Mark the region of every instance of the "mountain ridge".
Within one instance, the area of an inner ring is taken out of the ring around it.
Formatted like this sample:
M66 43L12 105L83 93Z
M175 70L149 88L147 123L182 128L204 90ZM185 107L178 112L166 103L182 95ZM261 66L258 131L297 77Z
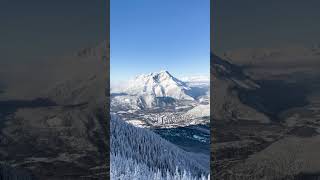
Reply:
M187 101L191 102L196 101L198 97L208 95L203 91L208 91L208 87L201 89L193 87L192 88L192 84L189 84L175 77L165 70L160 70L162 71L145 74L141 74L121 85L121 87L112 88L112 93L111 91L113 105L121 105L125 107L129 107L135 109L140 109L158 107L162 107L166 106L173 105L182 101Z
M133 79L128 82L128 84L127 88L125 88L124 92L125 92L132 95L143 94L150 94L155 96L156 97L171 97L177 99L194 100L194 98L187 94L187 91L191 89L190 88L187 84L171 75L168 71L164 70L160 70L162 71L146 74L144 74L137 76Z

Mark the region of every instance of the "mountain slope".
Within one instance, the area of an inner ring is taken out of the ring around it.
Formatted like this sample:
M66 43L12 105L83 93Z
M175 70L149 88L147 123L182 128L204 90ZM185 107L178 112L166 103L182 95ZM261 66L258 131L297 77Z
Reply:
M145 74L140 75L133 79L125 83L125 85L122 84L121 87L113 87L111 92L112 100L112 107L117 107L123 110L127 109L144 109L149 108L171 106L175 105L181 101L194 101L198 94L204 94L202 88L192 88L186 83L174 77L167 71L160 71L160 72Z
M193 100L193 99L187 92L191 89L185 83L174 77L167 71L161 71L159 72L147 74L143 74L138 76L134 79L129 81L127 86L122 92L132 95L150 94L156 97L169 97L181 100Z
M187 114L185 115L188 115L195 118L204 117L209 117L210 115L210 106L209 104L207 105L200 105L196 106L185 113Z
M211 53L211 62L212 84L213 88L212 95L213 99L211 103L211 108L213 108L213 113L212 117L215 119L234 120L240 119L260 121L261 122L269 122L269 118L267 116L253 108L246 105L240 100L239 95L239 90L249 90L259 88L259 85L255 83L252 79L243 73L241 67L235 65Z
M134 127L121 120L118 116L112 114L111 117L111 154L114 159L111 159L111 169L117 170L114 166L118 166L120 170L125 164L132 161L139 165L148 167L156 173L158 169L163 174L169 173L173 175L177 168L179 172L190 172L192 176L207 175L209 171L208 168L208 162L205 157L184 151L152 132L146 129ZM115 158L126 159L126 161L119 161ZM126 170L130 171L128 168Z

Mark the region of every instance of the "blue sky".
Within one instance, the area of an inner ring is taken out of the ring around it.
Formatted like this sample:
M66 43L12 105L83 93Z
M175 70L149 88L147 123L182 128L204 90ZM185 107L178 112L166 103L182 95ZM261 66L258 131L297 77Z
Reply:
M110 13L110 44L111 52L110 56L111 64L111 81L124 80L131 78L138 74L152 72L162 70L167 70L174 75L179 76L198 74L209 74L209 68L210 60L209 55L210 51L210 11L209 0L111 0Z

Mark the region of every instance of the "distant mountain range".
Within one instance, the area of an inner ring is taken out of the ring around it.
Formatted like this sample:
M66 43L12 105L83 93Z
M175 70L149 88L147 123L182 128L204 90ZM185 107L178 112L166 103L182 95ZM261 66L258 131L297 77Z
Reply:
M189 86L198 85L210 85L210 75L193 75L191 76L184 76L180 78L183 82L186 82Z

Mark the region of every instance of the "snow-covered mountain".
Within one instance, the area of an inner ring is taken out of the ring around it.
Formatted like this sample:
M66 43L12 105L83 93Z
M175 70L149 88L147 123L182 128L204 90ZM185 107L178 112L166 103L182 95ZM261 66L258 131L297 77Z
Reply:
M127 95L120 94L122 95L116 95L112 97L111 106L121 108L122 110L137 109L143 109L157 107L164 107L170 105L174 105L176 101L173 98L169 97L157 97L153 95L149 94L133 95Z
M196 179L194 180L203 179L209 179L208 175L209 171L209 161L206 156L185 151L179 148L175 145L162 138L158 135L149 130L135 127L121 120L117 115L111 114L110 126L111 134L110 140L111 150L111 179L137 179L141 180L154 179Z
M168 71L162 70L163 71L148 74L144 74L137 76L133 79L119 85L111 88L112 100L112 106L121 107L125 109L141 109L157 107L162 107L170 105L174 105L181 101L195 101L201 96L205 95L206 96L209 94L203 91L209 91L208 90L209 84L208 82L205 90L203 88L195 87L187 82L182 81L171 75Z
M169 180L173 179L186 180L192 179L196 180L205 179L210 179L209 175L209 156L207 152L200 152L193 148L182 147L177 143L169 140L164 129L168 127L168 132L172 129L179 127L194 126L199 124L204 125L208 124L208 118L209 106L207 88L202 86L191 86L186 82L180 80L171 75L167 70L158 72L140 75L125 83L119 84L111 89L111 111L116 113L111 115L110 127L111 141L111 179L134 179L145 180L154 179ZM199 134L199 132L191 128L186 128L169 133L173 136L178 136L180 131L187 132L194 134ZM182 141L198 144L202 146L206 146L206 142L198 142L198 140L194 140L193 136L189 136ZM163 131L155 131L155 128L161 128Z
M191 116L195 118L204 117L209 117L210 115L210 106L209 104L205 105L199 104L201 105L196 106L190 110L188 111L187 111L186 115L187 115Z
M162 71L154 73L144 74L138 76L132 80L128 81L128 85L124 90L124 92L128 94L135 95L148 94L152 95L156 97L170 97L175 99L184 100L195 100L189 94L188 96L188 91L190 91L190 87L180 80L172 76L168 71L162 70Z
M206 124L208 120L210 106L209 93L209 89L210 85L207 78L202 77L196 78L190 78L194 81L189 81L185 82L178 79L173 76L167 71L162 71L158 72L140 75L126 83L124 83L111 91L111 112L119 112L125 121L141 125L142 122L143 127L154 127L154 126L166 128L173 127L183 127L192 124ZM195 109L187 113L187 111L193 109Z

